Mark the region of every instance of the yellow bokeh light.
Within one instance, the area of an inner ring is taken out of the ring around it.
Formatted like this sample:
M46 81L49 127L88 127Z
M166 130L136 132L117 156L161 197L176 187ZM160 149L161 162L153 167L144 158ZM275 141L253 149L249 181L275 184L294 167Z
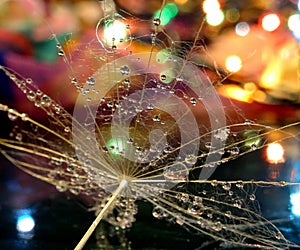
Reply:
M270 14L266 14L262 19L262 28L267 31L271 32L275 30L280 26L281 22L280 18L279 17L276 13L268 13Z
M206 18L207 23L212 26L217 26L219 25L224 21L225 17L225 16L222 10L218 9L214 11L212 11L207 13Z
M232 56L228 56L225 61L225 66L227 70L231 72L235 72L239 71L242 67L242 62L240 57L236 55L230 55Z
M283 146L279 143L275 142L277 143L272 143L267 146L266 153L266 159L269 163L274 164L283 163L285 161L284 158L284 150Z
M203 3L202 7L205 14L206 13L212 13L219 10L220 8L220 2L219 4L218 0L205 0Z
M188 2L188 0L175 0L174 2L177 4L182 5Z
M273 89L279 85L281 78L282 66L279 61L275 60L271 62L270 63L265 70L262 75L260 83L261 86L268 89Z
M219 88L218 90L221 95L234 99L239 101L251 103L252 102L251 95L253 93L244 89L239 86L232 84L228 84L230 85L225 85Z

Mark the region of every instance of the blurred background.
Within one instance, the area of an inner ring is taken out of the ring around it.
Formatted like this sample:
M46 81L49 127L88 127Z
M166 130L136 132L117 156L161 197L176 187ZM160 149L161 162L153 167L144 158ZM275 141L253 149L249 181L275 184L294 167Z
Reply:
M170 41L176 41L176 48L183 53L193 47L193 62L204 68L215 85L224 105L232 105L245 118L277 128L300 121L300 51L299 47L300 33L300 0L204 0L183 0L165 1L164 6L162 0L140 0L90 1L76 0L70 1L48 0L0 0L0 64L14 70L26 78L31 78L41 89L71 111L77 94L71 86L68 65L58 50L58 41L76 72L78 80L85 79L94 68L94 59L97 52L104 48L111 49L111 33L119 34L113 43L118 49L136 52L149 51L152 43L151 34L155 29L162 44L169 46ZM59 193L52 187L21 172L5 160L1 158L0 167L0 249L72 249L93 218L94 214L87 211L74 196L67 201L65 195ZM278 134L279 142L230 163L231 172L224 172L228 175L235 175L239 178L258 179L264 177L269 180L300 181L300 145L297 138L282 142ZM198 238L194 238L179 228L170 233L169 226L151 219L151 211L145 204L141 204L143 212L139 215L138 222L127 236L135 249L194 249L200 246ZM280 189L270 188L258 192L263 214L271 219L284 218L278 225L289 240L300 244L300 189L284 187ZM0 103L8 104L41 120L46 117L33 107L4 74L0 71ZM103 229L111 241L102 249L119 249L110 245L125 237L113 231L108 225L102 224ZM117 13L116 22L98 27L101 36L96 38L96 27L104 16L112 13ZM1 114L1 136L9 133L12 124ZM98 249L95 237L86 249ZM141 230L148 232L142 235L153 243L148 245L141 239ZM295 126L289 131L294 134L299 134L299 126ZM160 17L158 25L152 20ZM207 249L218 248L218 246L210 245ZM238 167L243 165L243 171Z

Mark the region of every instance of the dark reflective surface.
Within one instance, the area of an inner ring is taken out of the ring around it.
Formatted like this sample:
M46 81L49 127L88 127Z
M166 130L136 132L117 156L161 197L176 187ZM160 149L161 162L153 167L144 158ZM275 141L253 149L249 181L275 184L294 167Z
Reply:
M94 212L88 212L76 197L70 197L63 193L59 193L51 186L29 176L10 164L5 159L1 159L0 226L0 249L58 249L73 249L94 218ZM125 232L116 230L104 221L93 235L84 249L128 249L130 245L132 249L222 249L223 245L203 236L195 236L178 225L152 218L152 207L147 203L139 202L139 212L136 217L137 221L131 229ZM257 187L255 193L263 215L274 223L290 241L300 245L299 188L283 187ZM259 179L258 173L262 179L273 173L274 167L267 167L261 156L262 152L255 152L232 162L226 166L219 167L213 178L226 177L234 179ZM299 164L287 162L276 169L279 174L278 178L287 179L291 173L297 174ZM34 221L34 227L30 232L26 232L26 222L21 231L17 221L25 214L25 218L31 217ZM100 235L104 236L101 240Z

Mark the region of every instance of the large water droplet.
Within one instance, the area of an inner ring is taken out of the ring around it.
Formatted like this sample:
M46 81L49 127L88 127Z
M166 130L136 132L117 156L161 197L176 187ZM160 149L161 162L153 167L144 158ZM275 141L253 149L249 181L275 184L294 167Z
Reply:
M30 101L35 101L36 97L36 95L34 91L30 90L29 92L28 90L27 97Z
M129 66L125 65L120 67L120 71L121 75L129 75L130 74L130 70Z
M51 98L48 96L44 94L41 98L41 105L44 107L49 107L51 104Z
M88 84L86 85L93 86L94 86L96 82L96 79L93 77L88 77L86 83Z

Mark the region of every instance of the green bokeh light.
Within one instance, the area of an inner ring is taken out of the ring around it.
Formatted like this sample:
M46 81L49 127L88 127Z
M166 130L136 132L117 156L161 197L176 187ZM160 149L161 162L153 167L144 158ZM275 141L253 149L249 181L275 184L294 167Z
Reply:
M169 23L178 13L178 9L176 4L172 3L167 3L162 10L158 10L154 15L154 18L160 18L160 23L161 25L165 25Z

